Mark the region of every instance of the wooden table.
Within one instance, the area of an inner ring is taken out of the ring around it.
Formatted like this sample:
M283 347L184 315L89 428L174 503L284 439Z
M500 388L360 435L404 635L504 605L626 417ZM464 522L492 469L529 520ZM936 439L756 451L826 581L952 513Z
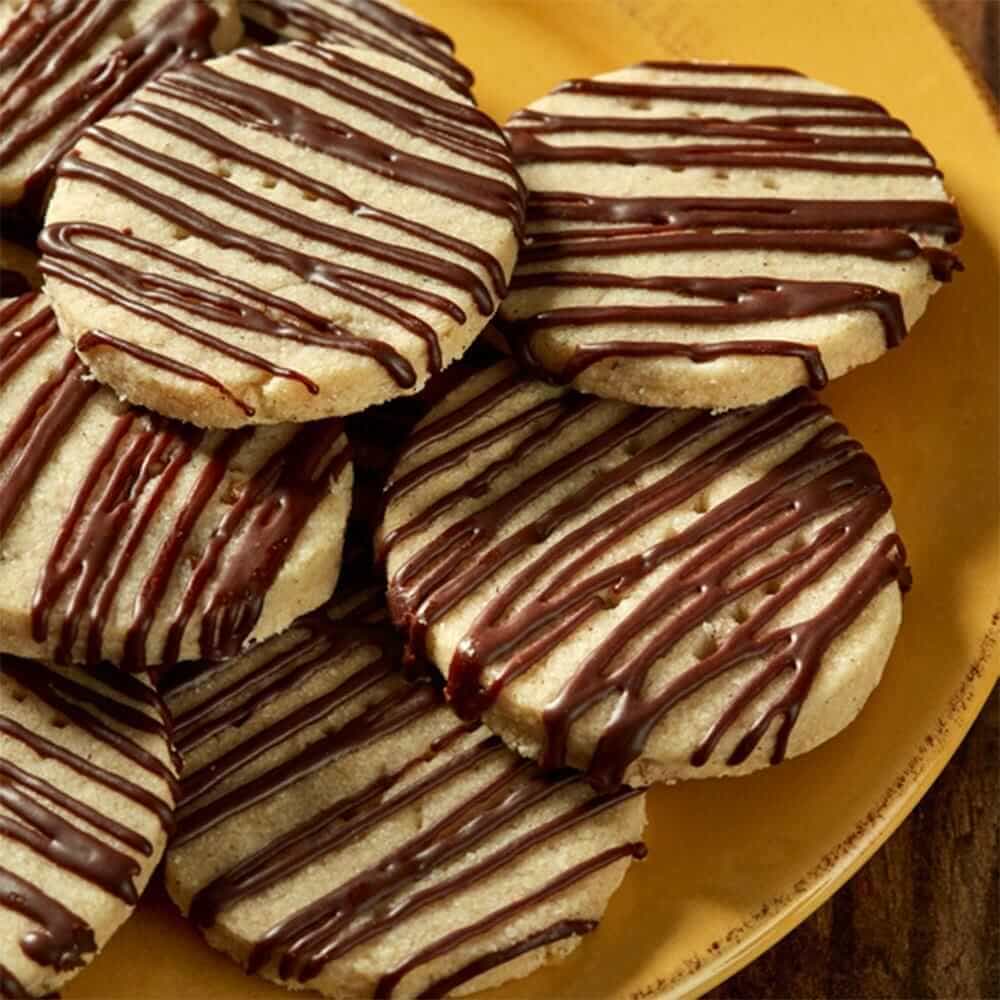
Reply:
M1000 998L1000 801L996 767L1000 757L1000 691L995 690L958 752L911 816L864 868L827 903L774 948L707 996L715 1000L749 1000L753 998L978 998ZM996 97L1000 89L1000 0L931 0L934 11Z

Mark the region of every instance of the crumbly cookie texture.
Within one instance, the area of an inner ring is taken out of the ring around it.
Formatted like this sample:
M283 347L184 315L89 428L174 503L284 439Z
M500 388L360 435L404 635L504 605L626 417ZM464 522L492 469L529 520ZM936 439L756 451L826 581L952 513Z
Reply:
M0 830L0 993L9 997L48 996L90 962L132 910L163 853L173 822L173 809L178 790L163 706L148 681L106 667L90 671L57 668L0 654L0 772L4 805Z
M38 271L38 260L37 255L25 247L0 237L0 299L17 297L39 287L41 283L41 277Z
M172 676L165 696L174 715L185 775L176 836L167 855L166 878L171 897L212 943L252 971L293 988L312 988L331 996L444 996L496 986L566 954L595 926L633 858L643 857L644 796L631 788L596 795L579 774L543 775L480 725L460 722L427 679L408 683L400 673L402 647L392 628L378 624L380 597L373 589L338 607L336 622L327 613L310 616L279 637L224 665L183 667Z
M135 670L185 659L232 655L249 642L269 637L329 598L337 578L352 481L347 442L340 421L208 433L125 405L93 379L59 331L44 296L36 293L0 303L0 651L66 662L114 662Z
M474 81L473 73L454 57L454 43L447 35L395 0L241 0L240 7L249 36L266 43L281 39L289 39L357 46L374 50L412 64L439 78L456 90L467 92Z
M748 772L808 750L841 730L856 716L881 675L901 620L901 590L910 582L904 552L875 463L806 389L765 406L723 414L638 407L532 381L507 361L470 379L435 408L412 434L386 489L387 505L379 542L388 570L390 610L415 650L425 652L447 678L449 700L463 718L479 717L521 752L552 768L568 764L588 770L597 787Z
M960 238L961 224L929 152L877 103L783 69L705 63L646 63L585 80L568 81L512 117L506 126L529 194L528 238L499 318L515 351L531 364L590 393L647 405L727 409L765 402L804 384L815 388L898 345L959 261L943 246Z
M41 243L46 284L62 328L98 377L134 403L205 426L232 426L344 415L420 388L429 377L463 353L497 308L515 259L525 199L502 131L470 101L429 73L375 51L292 42L247 50L164 75L138 93L126 109L90 129L62 165Z
M84 127L104 116L150 77L192 58L205 58L233 47L243 34L236 0L27 0L0 27L0 108L5 126L0 143L0 205L14 204L28 194L30 211L40 213L57 162L73 144Z

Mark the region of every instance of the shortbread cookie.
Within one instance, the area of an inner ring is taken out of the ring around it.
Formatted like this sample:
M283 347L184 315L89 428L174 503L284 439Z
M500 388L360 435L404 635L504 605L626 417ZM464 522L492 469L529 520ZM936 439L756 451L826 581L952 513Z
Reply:
M166 877L171 896L211 942L252 971L294 988L310 987L336 997L442 996L497 985L566 954L595 926L632 859L643 856L644 797L632 788L596 795L576 772L545 777L481 726L458 721L431 682L406 682L399 673L402 645L388 626L360 626L357 607L343 621L316 614L239 659L220 665L178 669L166 693L185 765L177 834L168 853Z
M283 38L355 46L374 50L410 63L438 77L456 90L467 93L474 81L473 73L454 58L454 45L450 37L394 0L241 0L240 6L249 36L266 43Z
M37 256L27 249L9 240L0 238L0 298L16 297L29 292L40 285L41 281L38 271Z
M485 115L434 77L397 60L366 50L292 43L238 53L166 75L139 92L125 111L90 129L61 168L42 241L43 269L59 320L97 376L132 401L204 426L229 426L344 415L414 390L465 350L496 309L516 254L525 198L502 133Z
M38 212L57 162L76 141L83 128L100 118L155 74L192 58L203 59L236 45L242 30L235 0L27 0L3 28L0 37L0 204L9 205L26 196Z
M758 409L723 413L641 408L531 381L506 362L473 378L438 407L415 430L387 487L387 508L380 541L389 576L390 610L415 650L426 652L447 678L450 701L464 719L480 716L518 750L552 768L569 764L589 770L596 787L751 771L827 740L853 719L878 681L900 622L900 590L909 584L905 556L874 461L804 388Z
M529 195L528 240L500 316L508 337L522 360L586 391L639 404L724 409L764 402L807 382L815 388L897 345L959 262L942 244L959 239L961 225L929 152L878 104L783 69L700 63L647 63L593 78L566 82L510 119L508 130Z
M173 823L173 809L178 789L162 704L147 680L104 667L92 671L61 669L0 654L0 995L7 997L47 996L92 959L132 910L162 854Z
M64 662L115 662L134 670L184 659L233 655L249 641L267 638L328 598L336 582L352 477L341 421L208 433L126 406L93 379L59 332L43 296L34 293L0 305L0 650Z

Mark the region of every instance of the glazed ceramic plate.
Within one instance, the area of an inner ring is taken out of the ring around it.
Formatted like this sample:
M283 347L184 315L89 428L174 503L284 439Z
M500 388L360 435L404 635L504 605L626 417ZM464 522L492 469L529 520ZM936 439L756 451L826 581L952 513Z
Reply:
M974 719L996 677L998 378L997 332L1000 152L989 105L926 10L912 0L462 0L407 0L416 9L456 37L459 55L477 72L479 102L499 120L567 77L588 76L646 58L699 58L786 65L884 103L933 151L961 208L967 232L960 249L967 270L939 294L903 348L835 383L824 398L877 459L896 500L896 513L916 577L899 640L880 687L850 730L807 756L749 778L712 780L656 789L650 796L649 858L633 868L601 926L567 961L497 992L506 998L597 997L620 1000L700 994L737 970L792 929L837 889L898 826L941 770ZM250 1000L291 995L253 978L202 943L155 886L136 914L97 961L64 992L67 999Z

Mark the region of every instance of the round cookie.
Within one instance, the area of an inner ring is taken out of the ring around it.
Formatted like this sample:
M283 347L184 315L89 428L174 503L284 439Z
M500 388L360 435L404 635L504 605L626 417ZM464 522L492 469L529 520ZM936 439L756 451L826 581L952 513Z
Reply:
M152 76L192 58L203 59L236 45L242 32L235 0L27 0L0 30L0 204L11 205L26 196L29 212L40 217L45 194L57 162L75 142L84 128L104 115Z
M336 580L353 477L341 421L208 433L127 406L96 382L61 336L43 295L34 294L4 302L0 308L0 651L62 662L114 662L132 670L199 657L225 657L288 626L297 616L327 601Z
M430 413L411 436L389 482L379 547L387 563L391 614L416 652L425 652L447 678L450 702L464 719L480 716L511 745L550 768L568 764L588 770L596 787L751 771L808 750L851 722L879 679L900 623L900 589L909 582L904 549L894 529L889 497L873 461L806 389L759 408L724 413L641 408L531 381L506 361L471 379Z
M512 117L507 126L519 168L529 190L528 237L499 319L516 354L554 378L605 397L647 405L726 409L765 402L807 383L815 388L897 345L924 310L930 295L960 264L942 245L960 238L961 224L929 152L878 104L784 69L705 63L645 63L585 80L570 80Z
M15 297L26 294L40 286L41 280L38 270L37 256L26 248L9 240L0 238L0 299Z
M357 46L377 51L410 63L440 78L455 90L467 93L474 82L474 75L454 57L454 44L448 36L394 0L241 0L240 7L248 35L267 44L283 38Z
M293 43L247 50L207 63L192 63L142 89L122 112L91 128L62 165L42 238L43 272L62 328L98 377L132 401L203 426L232 426L344 415L420 388L428 377L462 354L498 307L517 251L525 197L502 132L489 118L439 80L405 63L367 50Z
M345 620L313 615L237 660L222 665L182 667L171 677L165 697L174 714L185 769L176 836L167 855L166 879L170 895L212 943L251 971L294 988L310 987L330 996L444 996L498 985L564 955L594 928L632 859L643 856L644 796L629 788L598 796L575 772L545 777L481 726L459 721L429 681L406 682L400 674L401 643L388 626L358 624L379 617L371 592L357 595Z
M163 705L147 681L103 666L92 671L56 668L0 654L0 996L9 997L48 996L91 960L133 909L162 854L173 824L173 808L178 791Z

